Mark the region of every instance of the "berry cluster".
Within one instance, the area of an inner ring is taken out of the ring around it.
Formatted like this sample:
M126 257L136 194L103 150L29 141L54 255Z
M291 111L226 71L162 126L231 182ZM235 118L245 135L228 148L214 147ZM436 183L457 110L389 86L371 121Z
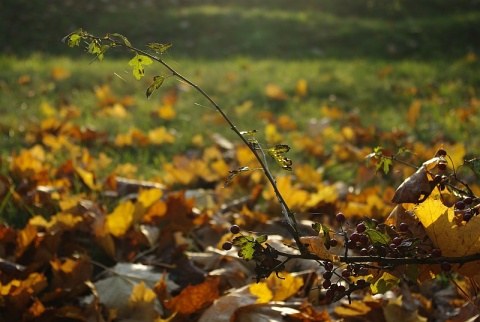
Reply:
M325 262L324 265L325 271L322 276L323 278L322 287L326 289L325 296L328 302L333 301L335 295L343 296L347 290L345 285L349 285L349 291L351 287L356 290L364 288L368 286L368 282L361 278L356 280L357 281L353 284L349 282L349 277L354 276L360 276L365 274L364 270L361 265L354 265L350 264L338 274L339 273L334 272L334 265L330 262ZM332 282L332 278L336 275L338 278L337 282Z
M474 215L478 215L479 211L478 206L475 202L476 200L470 197L466 197L462 200L460 200L456 202L454 206L455 210L460 211L463 213L463 221L468 222Z
M233 243L230 241L225 241L222 246L222 249L227 250L227 251L231 249L232 249ZM237 225L232 225L230 228L230 232L233 234L237 234L240 233L240 227Z

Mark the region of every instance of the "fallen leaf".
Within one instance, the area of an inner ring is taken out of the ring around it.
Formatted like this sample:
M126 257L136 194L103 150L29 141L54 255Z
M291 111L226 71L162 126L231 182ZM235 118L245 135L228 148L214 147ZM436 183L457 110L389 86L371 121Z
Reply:
M305 237L300 237L300 241L307 246L307 250L313 254L317 255L320 258L324 260L328 260L334 262L338 262L339 260L339 256L332 253L328 250L326 249L325 245L325 241L323 237L317 236L307 236Z
M452 257L460 257L480 253L480 218L474 215L471 220L464 224L460 224L456 218L453 207L446 207L442 202L439 194L432 194L427 200L415 208L414 212L424 227L428 236L435 246L441 250L443 256ZM471 277L478 275L479 261L466 263L461 266L455 265L453 269L466 276Z
M205 308L210 305L213 301L219 297L219 290L218 288L220 279L216 277L207 277L203 283L195 285L190 285L183 289L179 295L168 301L164 301L164 306L168 309L179 314L188 315L196 312L201 309Z
M268 98L275 100L286 100L288 99L288 95L281 89L276 85L272 84L268 84L265 89L265 93Z

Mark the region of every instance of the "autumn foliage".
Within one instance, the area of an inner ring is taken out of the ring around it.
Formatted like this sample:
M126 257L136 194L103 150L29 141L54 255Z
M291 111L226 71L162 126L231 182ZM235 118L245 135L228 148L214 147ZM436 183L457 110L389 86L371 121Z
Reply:
M381 132L373 126L364 127L355 114L324 105L321 109L322 124L311 123L305 131L299 131L294 118L262 111L250 112L265 120L265 148L261 147L252 128L239 132L245 142L231 142L220 136L215 136L213 145L205 147L201 135L192 138L192 153L178 153L162 165L162 177L136 180L136 164L118 164L104 152L88 148L96 144L121 149L168 145L176 141L175 132L163 126L144 132L135 128L113 137L98 131L76 125L73 121L82 110L68 105L51 107L47 104L41 107L46 118L25 131L25 139L30 145L0 162L6 170L0 176L0 211L26 217L23 223L5 220L0 227L0 321L47 321L52 320L91 321L238 321L255 320L328 321L341 318L385 321L400 316L404 320L424 321L426 316L442 314L433 302L448 299L446 306L457 312L456 322L472 314L479 307L476 299L480 262L479 176L480 162L475 158L465 159L467 152L462 143L433 142L429 144L409 141L403 131ZM127 117L132 97L117 98L105 84L97 87L98 117ZM160 89L168 77L157 75L152 78L145 96L159 95L163 104L152 114L163 119L176 118L175 105L182 95ZM328 178L318 164L354 166L357 176L352 186ZM309 94L306 80L298 80L295 93L290 95L274 84L265 87L265 98L272 100L300 99ZM78 31L69 35L67 42L73 47L85 39L92 41L87 50L100 60L109 48L98 39ZM151 57L136 51L128 64L137 80L145 76L145 67L153 63ZM261 151L275 175L275 185L270 185L265 176L266 170L252 152L252 146ZM453 283L445 297L437 297L421 287L430 284L439 287L449 280ZM293 161L287 156L291 148L316 160L317 164ZM421 107L413 103L404 120L414 126ZM57 81L70 77L69 71L59 68L52 71L52 77ZM147 47L159 56L172 45L152 44ZM129 48L131 44L123 35L111 34L113 38ZM279 194L292 212L284 216ZM60 154L69 156L60 162L56 156ZM478 109L476 103L471 104L472 113ZM379 71L380 78L390 70Z

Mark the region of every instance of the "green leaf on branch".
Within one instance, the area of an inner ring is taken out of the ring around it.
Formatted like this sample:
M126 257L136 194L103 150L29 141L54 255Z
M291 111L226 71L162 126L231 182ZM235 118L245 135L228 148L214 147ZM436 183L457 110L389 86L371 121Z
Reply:
M129 40L124 36L118 33L114 33L110 35L120 38L121 38L126 46L132 47L132 46Z
M239 236L235 238L234 238L232 242L235 246L239 247L239 255L247 261L253 258L255 252L255 248L257 244L257 243L253 237L247 236Z
M145 71L144 70L143 65L151 65L153 62L148 56L136 54L135 57L130 60L128 64L133 67L133 74L137 80L139 80L145 75Z
M370 285L371 289L374 294L379 294L377 293L383 294L395 287L399 284L400 280L396 277L390 273L384 272L382 276L374 283Z
M267 242L268 236L269 235L262 235L258 237L254 240L258 243L264 243L266 240Z
M469 160L465 160L465 164L473 171L476 176L480 178L480 158L476 158Z
M146 91L146 95L147 99L149 99L153 92L157 90L163 83L165 78L164 76L155 76L154 79L153 83L148 87Z
M283 144L279 144L269 149L267 149L267 153L285 170L288 171L292 171L292 160L284 156L283 155L283 154L288 152L291 148L287 145Z
M104 53L111 47L107 45L101 45L101 44L98 40L94 39L90 44L87 49L89 53L97 55L96 56L96 58L100 59L98 60L103 60L104 56Z
M68 46L70 47L79 46L80 42L81 39L85 38L85 34L83 30L80 28L75 31L71 33L62 39L63 42L67 42Z
M369 238L372 244L381 244L385 245L390 243L390 238L385 234L374 229L368 228L370 229L365 230L365 233Z
M162 44L158 43L151 43L147 44L147 47L152 50L159 54L161 54L171 47L172 47L173 44L171 43Z

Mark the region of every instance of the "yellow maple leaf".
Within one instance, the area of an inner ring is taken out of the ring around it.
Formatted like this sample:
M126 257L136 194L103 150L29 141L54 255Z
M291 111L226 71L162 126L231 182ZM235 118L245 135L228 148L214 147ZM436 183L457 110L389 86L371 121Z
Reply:
M282 272L279 274L283 279L279 279L275 274L272 274L267 278L266 283L273 294L272 301L284 301L298 292L303 285L303 278L299 276L294 276L287 272Z
M106 219L106 223L107 231L116 237L120 237L124 235L130 227L132 223L133 219L133 215L135 210L135 205L131 201L127 201L118 205L113 212L108 215Z
M158 108L157 111L159 117L165 120L171 120L176 117L177 114L175 110L172 105L168 104L166 105L164 105Z
M148 140L149 138L150 143L154 144L159 145L166 143L171 143L175 142L175 136L169 132L166 128L162 126L151 130L148 133Z
M428 236L432 241L435 247L439 248L442 252L443 256L452 257L460 257L480 253L480 217L474 216L468 223L458 225L453 208L446 207L442 202L438 194L432 194L422 203L415 208L414 212L424 227ZM464 264L459 269L457 264L454 266L459 273L470 277L478 275L478 269L479 261Z
M267 303L271 300L272 300L273 296L272 292L265 282L262 282L258 283L253 283L249 285L249 289L250 293L256 296L257 296L257 303Z

